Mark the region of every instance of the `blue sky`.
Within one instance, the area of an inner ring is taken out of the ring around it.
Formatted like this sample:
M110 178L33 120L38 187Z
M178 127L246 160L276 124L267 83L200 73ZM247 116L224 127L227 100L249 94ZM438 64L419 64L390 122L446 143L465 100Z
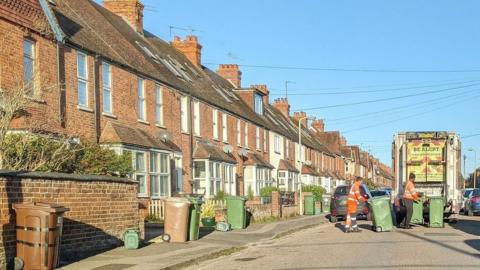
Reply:
M184 36L192 33L198 36L203 46L202 62L214 70L217 65L205 63L236 63L242 65L260 65L352 69L399 70L471 70L480 69L480 56L479 51L480 37L478 11L480 7L480 1L379 1L332 1L281 1L275 0L209 1L178 0L174 1L143 0L146 6L145 17L145 28L167 41L175 35ZM271 90L271 99L283 96L285 80L296 82L289 85L289 100L293 110L419 94L423 95L366 104L306 111L312 115L326 119L326 129L346 131L345 136L350 143L361 145L379 157L387 164L391 163L391 141L394 133L407 130L442 130L455 131L463 135L480 134L480 122L475 109L480 101L480 72L393 73L387 72L342 72L243 67L242 85L246 86L257 83L266 83ZM475 147L480 158L480 135L463 140L463 148ZM467 156L467 170L473 169L473 152L465 152ZM170 37L170 26L196 30L192 31L173 29ZM343 95L337 92L357 92ZM310 95L293 95L301 93Z

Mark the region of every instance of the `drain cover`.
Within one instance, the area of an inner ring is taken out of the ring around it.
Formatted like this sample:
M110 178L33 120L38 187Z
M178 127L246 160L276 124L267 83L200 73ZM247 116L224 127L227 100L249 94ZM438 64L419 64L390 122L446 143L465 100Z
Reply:
M425 236L461 236L461 235L454 233L424 233Z

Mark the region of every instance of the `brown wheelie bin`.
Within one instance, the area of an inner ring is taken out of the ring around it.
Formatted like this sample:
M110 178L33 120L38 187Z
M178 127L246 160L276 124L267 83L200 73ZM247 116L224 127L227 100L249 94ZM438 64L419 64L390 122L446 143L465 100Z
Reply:
M16 245L17 258L23 261L24 270L48 270L53 269L57 266L60 240L62 232L63 220L63 214L70 210L60 205L36 202L38 203L30 203L14 204L13 208L16 210L16 229L17 247Z
M183 198L169 198L165 200L165 216L164 231L163 240L171 242L186 242L188 234L189 210L191 202L187 199Z

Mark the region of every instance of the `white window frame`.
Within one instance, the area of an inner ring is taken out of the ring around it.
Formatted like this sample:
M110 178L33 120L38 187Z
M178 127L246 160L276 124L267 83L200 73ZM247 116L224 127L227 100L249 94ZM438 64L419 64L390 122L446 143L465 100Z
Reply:
M223 171L223 164L220 162L216 161L208 160L207 164L209 164L207 168L209 172L208 175L207 187L207 191L206 195L212 197L214 197L219 191L223 191L222 182L221 180Z
M176 183L175 188L176 192L183 192L183 162L182 164L183 160L182 157L175 157L175 179Z
M89 70L88 65L88 55L80 51L77 51L77 100L78 106L86 108L90 107L89 106L89 93L88 88L89 84L88 79L89 81L88 74ZM84 85L84 90L85 92L84 94L85 100L83 104L80 99L81 85ZM80 62L81 64L80 58L83 58L84 62L83 61L84 65L83 70L86 71L84 75L80 74Z
M200 103L198 100L194 100L193 103L193 112L194 130L194 135L199 136L201 135L200 121Z
M102 82L103 88L102 86L102 91L103 103L102 101L103 112L108 114L112 114L113 112L113 108L112 81L112 66L104 60L102 63ZM105 100L106 95L107 96L108 96L109 103L107 104ZM108 71L108 80L105 80L106 74Z
M224 163L224 173L225 191L230 195L236 196L236 166L233 164Z
M237 119L236 126L236 131L237 145L240 146L241 146L241 123L240 119Z
M131 150L132 154L134 169L133 178L139 182L138 195L144 197L148 196L147 175L147 163L148 159L147 154L149 152L143 151L141 151ZM143 168L138 168L137 159L137 155L140 155L139 154L143 155ZM141 189L142 185L142 181L144 187L144 191L143 193ZM143 178L143 181L138 178Z
M163 106L163 88L161 85L157 84L155 86L155 120L157 125L162 126L164 125L164 119Z
M222 138L223 142L228 142L228 138L227 121L227 115L228 114L224 113L222 115Z
M23 83L26 88L30 89L32 90L28 92L28 96L32 97L33 96L35 95L35 91L36 85L35 79L36 75L35 76L36 68L36 42L33 40L26 38L23 41ZM26 52L26 44L30 44L30 52ZM31 64L31 66L28 66L28 70L27 71L27 66L25 64L28 60ZM31 77L27 79L27 74Z
M218 111L217 109L213 109L212 114L213 133L213 138L217 140L218 140L218 135L219 137L218 130Z
M193 161L193 178L194 182L193 189L194 193L200 193L206 195L207 193L207 180L209 176L208 168L209 164L208 165L208 160L200 159L198 159ZM195 164L199 162L203 162L204 166L204 175L202 176L197 176L197 170Z
M280 185L285 185L286 181L288 177L288 171L283 170L279 170L277 173L278 183Z
M163 152L151 151L150 154L150 170L149 174L150 184L150 194L152 198L161 198L171 196L170 177L171 177L170 168L170 154ZM155 186L158 187L158 191L154 193L153 189L154 185L152 184L153 180L157 182ZM166 167L162 169L162 158L166 158L166 164L165 162ZM154 161L157 164L153 164Z
M180 99L180 108L181 116L180 114L181 120L181 132L186 133L190 132L189 131L188 116L188 97L184 95L182 95Z
M255 94L254 99L254 109L257 114L262 115L263 115L263 97L259 94Z
M280 136L276 134L274 136L274 152L278 154L282 153L281 152L281 145Z
M248 132L248 124L249 123L245 122L244 131L244 146L245 148L249 148L248 135L249 137Z
M147 117L146 101L145 88L145 81L142 77L138 77L137 82L137 114L138 120L142 121L146 121Z

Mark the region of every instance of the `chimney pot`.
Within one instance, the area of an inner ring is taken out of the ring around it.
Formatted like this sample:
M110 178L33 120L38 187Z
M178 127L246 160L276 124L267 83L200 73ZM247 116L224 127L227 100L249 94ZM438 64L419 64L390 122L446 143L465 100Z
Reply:
M275 99L272 105L278 110L287 118L289 118L290 112L290 106L287 99L285 98L279 98Z
M187 35L189 36L186 36L185 40L181 40L181 38L177 36L175 36L173 42L172 40L171 44L173 47L181 52L188 58L190 62L199 67L201 67L201 52L202 46L198 43L198 39L197 37L192 35Z

